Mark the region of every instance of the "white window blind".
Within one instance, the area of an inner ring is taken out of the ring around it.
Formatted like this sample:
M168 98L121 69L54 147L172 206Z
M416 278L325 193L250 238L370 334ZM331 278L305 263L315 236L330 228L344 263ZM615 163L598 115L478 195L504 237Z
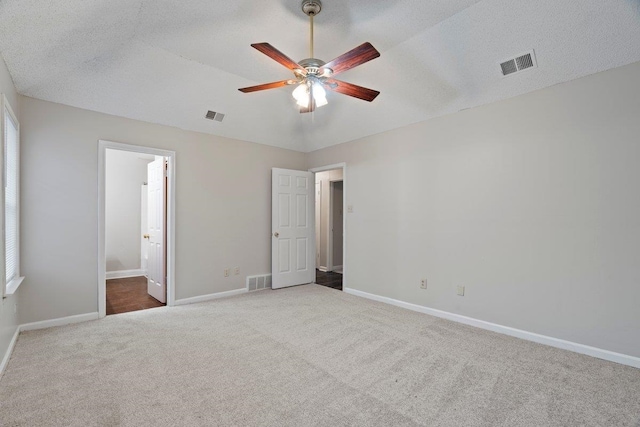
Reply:
M18 124L6 108L4 110L4 137L5 145L4 149L5 169L4 167L5 175L4 179L5 187L5 250L6 284L17 277L19 272L18 255L18 188L18 152L19 148L18 133Z

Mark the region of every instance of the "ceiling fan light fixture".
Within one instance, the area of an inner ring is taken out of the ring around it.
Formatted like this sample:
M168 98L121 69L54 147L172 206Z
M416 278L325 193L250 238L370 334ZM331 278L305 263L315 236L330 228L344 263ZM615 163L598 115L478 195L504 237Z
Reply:
M298 85L291 93L300 108L300 113L311 113L318 107L327 105L326 89L370 102L374 100L380 92L335 79L334 76L378 57L381 55L368 41L339 56L328 63L314 57L314 24L314 17L322 10L320 0L302 0L302 11L309 17L310 31L309 43L310 53L309 57L300 61L296 62L266 42L250 44L253 48L268 56L293 72L295 79L283 80L239 89L242 93L247 93L282 87L288 85Z
M309 105L309 90L306 83L301 83L296 87L292 93L293 98L297 101L297 104L301 107L305 107Z
M313 96L317 107L320 107L328 104L328 102L326 98L326 92L322 85L318 83L314 83L312 87Z
M308 107L310 99L310 93L313 93L313 98L315 102L316 107L320 107L328 104L326 97L326 92L320 83L304 82L300 83L292 93L293 98L297 101L298 106L303 107Z

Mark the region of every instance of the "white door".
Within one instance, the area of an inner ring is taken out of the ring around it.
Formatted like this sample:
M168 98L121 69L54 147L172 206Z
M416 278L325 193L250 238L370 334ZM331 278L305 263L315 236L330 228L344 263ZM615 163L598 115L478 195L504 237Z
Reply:
M149 248L147 239L148 233L148 202L147 204L148 196L148 188L146 183L141 185L141 268L144 272L144 276L148 276L147 270L148 250Z
M165 199L166 182L165 178L166 168L166 160L162 157L156 156L156 160L148 164L148 183L147 187L148 195L147 204L148 219L147 223L149 236L147 269L148 273L148 294L164 304L166 300L165 247L165 212L166 208Z
M272 173L272 285L274 289L313 282L315 278L315 239L314 196L315 186L313 174L308 172L273 168Z

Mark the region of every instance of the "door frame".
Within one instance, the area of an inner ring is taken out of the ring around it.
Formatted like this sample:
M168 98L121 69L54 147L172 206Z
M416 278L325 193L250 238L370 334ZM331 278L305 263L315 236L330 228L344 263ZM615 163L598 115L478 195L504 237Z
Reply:
M343 182L343 235L344 233L344 182L342 177L341 179L337 179L329 180L329 208L328 206L329 215L327 235L327 271L334 271L335 267L333 257L333 245L334 237L333 239L334 211L334 197L335 183L339 182ZM344 247L343 249L343 264L344 262ZM343 175L344 177L344 170Z
M315 189L314 198L314 202L315 206L314 215L315 237L316 241L315 244L316 249L315 266L316 269L320 264L321 246L320 248L321 236L321 231L319 226L318 228L318 219L321 215L322 209L321 197L322 187L322 183L315 182L315 173L314 176ZM317 193L320 192L320 194Z
M340 163L332 164L324 166L308 169L308 171L314 173L314 183L315 181L315 173L338 169L342 169L342 179L336 180L334 181L343 181L343 209L346 209L347 193L347 165L344 161ZM346 285L347 259L347 243L346 245L347 237L347 215L345 211L343 214L343 268L343 289L347 287ZM329 250L332 256L332 247L329 247ZM326 261L330 262L333 265L333 259ZM320 219L316 218L316 222ZM331 185L329 185L331 191ZM332 216L331 211L330 214Z
M175 302L175 221L176 155L174 151L134 145L104 140L98 140L98 147L98 267L98 308L99 318L106 317L106 240L105 236L106 222L105 214L106 200L106 150L109 149L162 156L167 158L167 216L166 221L167 225L166 236L167 300L166 306L173 306Z

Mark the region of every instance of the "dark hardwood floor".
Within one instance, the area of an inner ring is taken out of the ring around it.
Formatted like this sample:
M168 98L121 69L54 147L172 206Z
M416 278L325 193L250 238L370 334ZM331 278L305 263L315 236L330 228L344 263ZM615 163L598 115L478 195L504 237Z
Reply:
M165 304L161 303L147 293L147 280L145 276L120 279L112 279L106 281L106 314L109 315L141 310L158 307L165 306Z
M319 285L325 286L333 289L342 290L342 274L333 272L323 272L316 269L316 279L315 283Z
M147 279L143 276L138 277L106 280L106 314L109 315L141 310L152 308L166 306L147 294ZM342 274L333 272L323 272L316 269L316 283L323 286L338 290L342 290Z

